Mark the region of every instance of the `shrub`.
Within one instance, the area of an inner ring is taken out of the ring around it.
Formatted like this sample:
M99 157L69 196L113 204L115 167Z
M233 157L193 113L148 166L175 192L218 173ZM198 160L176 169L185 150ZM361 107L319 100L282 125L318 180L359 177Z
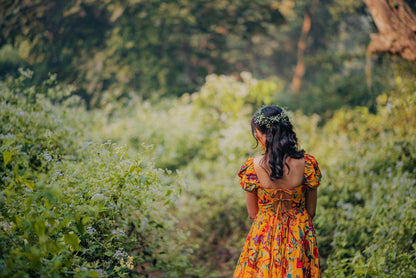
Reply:
M165 177L168 173L155 167L145 154L129 157L126 153L126 148L108 142L104 144L89 140L86 132L93 123L87 120L89 114L70 98L65 100L65 89L55 85L52 78L42 88L25 86L25 79L30 78L31 72L23 72L22 76L9 84L1 83L0 116L2 123L0 131L1 176L0 245L2 252L0 258L0 277L30 277L35 276L58 277L115 277L132 276L144 277L156 272L172 278L192 271L188 258L193 249L185 242L186 232L174 229L175 219L170 212L181 187Z

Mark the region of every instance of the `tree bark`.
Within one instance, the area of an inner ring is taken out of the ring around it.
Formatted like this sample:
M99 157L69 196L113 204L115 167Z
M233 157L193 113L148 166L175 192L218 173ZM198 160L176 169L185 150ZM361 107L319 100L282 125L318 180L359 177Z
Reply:
M371 34L371 41L368 47L368 51L371 53L387 52L401 55L405 60L416 61L416 16L404 0L364 0L364 2L367 6L378 29L378 33Z
M301 35L298 42L297 59L297 64L295 69L294 76L292 82L292 88L295 92L299 92L302 80L305 73L304 53L306 48L306 39L311 27L311 18L318 4L319 0L313 0L310 7L306 9L304 16L304 20L303 22Z

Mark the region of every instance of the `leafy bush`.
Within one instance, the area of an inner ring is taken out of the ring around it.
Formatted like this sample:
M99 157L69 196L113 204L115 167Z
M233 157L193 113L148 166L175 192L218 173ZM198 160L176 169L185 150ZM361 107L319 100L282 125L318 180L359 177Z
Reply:
M414 190L416 183L414 168L416 164L415 131L416 122L415 95L415 88L398 84L398 93L383 94L378 97L378 114L370 114L366 108L351 110L340 110L324 128L325 146L322 150L322 155L329 149L334 154L324 161L327 178L327 186L323 187L321 192L320 213L316 219L317 227L323 244L321 250L328 254L326 274L333 277L414 277L416 269L413 263L416 259L415 228L415 219L416 211ZM338 140L328 140L328 138L337 138Z
M292 118L303 148L317 157L325 178L319 191L317 215L315 219L322 267L326 276L333 277L412 277L416 273L412 263L415 258L414 192L415 184L414 165L416 165L415 135L416 117L414 86L412 82L398 79L396 91L379 95L375 114L365 107L341 108L325 123L318 115L306 116L299 111L293 113ZM281 95L274 91L280 88L263 86L270 89L266 93L252 84L258 84L256 80L248 78L238 81L230 77L220 76L210 76L201 90L190 97L184 96L180 100L166 101L156 106L151 106L140 101L131 106L133 112L125 111L116 115L112 114L111 123L104 136L137 147L139 142L154 143L154 147L150 152L157 164L174 169L180 169L186 182L186 187L178 202L175 214L180 220L180 227L190 230L189 241L200 246L193 257L194 264L205 267L204 278L231 275L250 225L247 216L243 193L238 184L237 171L247 157L256 155L255 145L250 133L249 122L254 107L270 102ZM134 135L141 139L130 140Z
M164 100L155 105L139 100L132 101L126 106L114 106L104 110L84 111L74 99L60 95L67 89L57 87L52 79L40 88L28 87L22 77L11 84L1 84L1 144L0 247L3 251L0 258L1 276L117 276L216 277L231 276L250 225L245 206L244 194L238 184L237 172L246 158L258 154L249 127L253 109L259 105L278 102L280 88L266 81L257 81L248 74L242 74L241 81L225 76L209 76L200 92L177 99ZM334 277L414 277L416 273L415 187L416 143L416 89L414 80L397 78L396 91L379 94L375 114L365 107L340 108L324 123L318 115L306 116L297 110L291 116L303 149L317 157L324 176L319 192L317 214L315 219L323 276Z
M0 115L2 123L0 133L1 174L0 247L2 251L0 258L0 275L4 277L59 276L94 277L135 276L142 277L157 273L173 277L192 271L188 258L193 249L185 242L186 232L174 229L175 219L170 212L180 187L176 183L167 182L165 171L155 168L145 154L131 158L126 153L126 149L115 144L90 141L86 132L93 123L88 121L88 112L73 104L76 100L69 98L63 102L66 89L53 85L53 77L41 88L25 86L25 79L30 76L31 72L23 72L22 76L11 84L1 84ZM59 100L63 104L52 104L51 99Z

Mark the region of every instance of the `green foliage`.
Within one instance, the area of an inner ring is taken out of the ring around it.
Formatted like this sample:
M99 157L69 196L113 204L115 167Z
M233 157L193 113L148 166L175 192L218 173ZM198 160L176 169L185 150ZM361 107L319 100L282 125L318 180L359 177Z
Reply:
M326 148L337 150L337 156L325 166L328 177L329 186L323 188L324 201L321 206L324 212L317 217L317 228L323 236L325 252L329 253L326 273L332 277L413 277L416 273L413 262L415 258L415 218L416 211L414 191L416 178L414 168L416 164L415 133L415 86L405 86L400 82L397 87L400 94L381 95L378 99L378 112L374 115L368 113L368 109L364 108L348 111L339 111L326 126L326 135L335 134L342 140L327 142ZM328 227L328 222L333 224ZM325 243L330 243L327 248Z
M203 276L210 275L214 278L218 273L232 269L245 237L244 233L249 224L245 209L244 197L236 185L235 174L248 155L254 152L254 144L249 127L249 117L258 106L269 102L275 97L277 86L274 82L256 80L248 73L242 73L238 79L232 77L211 75L207 77L207 81L198 93L190 95L183 95L180 99L161 102L156 106L140 101L121 111L112 113L103 130L98 131L104 138L128 144L132 148L142 149L141 142L152 143L153 148L148 151L158 167L181 170L186 185L179 199L175 215L180 219L179 227L184 227L191 232L189 241L200 246L194 256L194 263L209 270Z
M142 100L133 100L125 105L115 104L103 110L85 111L76 98L70 97L72 88L58 87L53 76L39 88L25 84L32 73L23 71L22 76L10 83L1 83L0 138L0 205L0 277L57 276L95 277L116 276L217 277L231 275L250 225L245 206L244 194L238 184L237 172L245 159L259 153L250 132L250 117L256 107L282 99L280 83L256 80L247 72L235 77L210 75L199 92L176 99L162 100L156 106ZM319 115L307 116L298 110L290 115L303 148L318 158L324 179L319 191L317 214L315 219L323 276L336 277L415 277L414 265L416 250L415 196L416 134L415 84L412 76L405 73L395 79L394 90L379 92L374 113L368 107L340 108L323 124ZM399 67L412 70L412 64Z
M264 103L270 103L276 94L277 85L269 81L257 81L248 73L241 73L241 82L232 77L211 75L207 77L207 81L201 89L200 93L190 95L186 94L179 99L161 101L157 106L153 106L148 102L132 102L129 107L121 109L114 109L107 121L104 114L102 118L104 129L96 131L106 139L120 142L138 150L143 149L143 143L152 144L153 148L149 151L158 167L165 168L172 170L180 169L191 161L199 161L203 159L214 159L229 150L224 148L233 148L232 153L228 153L229 157L244 155L251 146L249 142L234 143L230 144L233 140L232 136L238 136L242 133L250 134L244 127L245 123L243 119L248 117L252 112L254 108Z
M25 65L24 59L21 58L17 50L13 48L11 44L5 44L7 45L3 45L0 49L0 77L4 77L8 74L17 73L19 66L24 65Z
M392 88L393 73L391 69L402 62L398 59L385 56L367 59L365 50L374 27L362 1L321 0L311 16L311 29L307 36L304 56L305 72L300 93L294 93L290 86L298 59L298 44L305 14L311 4L311 0L258 0L254 1L202 0L161 1L157 0L137 1L57 0L19 0L0 2L0 62L0 76L16 75L16 68L30 65L36 73L32 80L37 84L41 83L50 72L59 74L60 81L76 85L75 93L83 98L89 108L105 107L131 98L131 94L157 102L160 96L176 97L183 94L199 91L207 75L214 74L238 75L245 71L251 72L255 78L274 78L278 81L276 86L284 88L278 101L291 109L300 109L307 114L320 113L329 118L334 110L346 106L367 105L374 109L377 93ZM367 69L373 63L372 70Z
M0 217L1 228L0 233L0 277L15 277L49 276L58 277L123 277L132 276L143 277L156 273L163 273L168 277L176 277L185 273L192 273L188 258L192 250L186 242L186 232L174 229L176 221L170 212L180 187L175 181L166 179L166 171L155 168L145 155L130 157L126 154L126 148L108 142L103 144L89 140L86 131L93 122L87 122L88 114L74 98L64 99L71 92L54 84L53 77L40 88L25 85L26 79L31 77L31 72L22 71L22 76L9 84L1 83L0 108L1 127L0 132L1 145L0 150L0 200L1 204ZM51 99L59 100L60 104L52 104Z
M78 92L93 106L103 105L127 95L133 89L145 98L166 95L174 96L195 91L203 83L206 74L232 72L233 62L224 53L233 49L228 43L231 37L236 44L247 44L247 40L256 35L267 34L269 26L282 24L284 19L274 1L232 1L226 0L204 1L162 1L158 0L146 1L74 1L34 0L32 1L5 1L1 3L0 17L4 19L1 23L0 45L7 43L20 50L24 59L33 66L37 74L34 78L38 81L44 79L48 72L56 72L60 74L60 79L78 85Z
M303 148L317 157L325 179L319 191L317 215L314 221L318 235L322 268L327 277L412 277L416 273L412 263L415 259L415 183L414 166L416 162L415 135L416 119L414 78L396 78L395 91L382 93L377 99L376 113L371 113L368 107L340 108L324 125L318 115L305 116L300 110L291 115ZM282 97L276 88L243 75L237 80L228 76L208 76L206 83L198 93L173 101L165 101L155 106L139 101L121 113L112 113L104 134L105 138L126 143L139 149L139 142L155 143L149 152L159 166L180 170L187 183L179 200L175 214L180 220L179 227L191 230L189 241L199 245L193 259L194 264L207 267L204 277L217 277L221 275L231 275L250 225L245 207L244 194L238 185L237 172L245 159L258 153L254 148L255 143L250 133L250 119L255 107L274 99ZM271 88L265 91L260 88Z

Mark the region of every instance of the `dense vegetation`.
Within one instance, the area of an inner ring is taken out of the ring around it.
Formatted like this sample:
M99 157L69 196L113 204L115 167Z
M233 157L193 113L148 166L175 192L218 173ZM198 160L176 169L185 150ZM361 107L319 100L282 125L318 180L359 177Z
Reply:
M171 180L167 180L165 171L155 168L145 154L129 157L124 147L108 142L98 142L90 139L86 131L91 127L88 114L72 96L60 104L53 104L51 100L61 100L70 90L52 85L52 78L40 88L25 86L25 79L32 74L24 71L22 76L8 85L1 83L1 151L2 156L1 171L1 223L0 244L2 252L0 263L0 276L5 277L37 277L41 276L88 277L125 276L134 269L143 275L159 268L173 276L178 273L191 272L185 232L174 228L176 221L168 209L180 188Z
M0 259L1 276L87 276L98 277L132 275L215 277L230 276L249 227L242 191L239 187L236 173L246 157L256 153L249 129L249 118L257 104L271 102L274 90L273 83L255 80L247 72L241 75L242 82L231 77L211 75L198 93L175 100L166 100L155 106L140 100L133 101L122 109L86 111L75 97L69 97L70 89L55 84L53 77L39 87L24 85L31 72L23 72L20 78L1 84L1 224L0 241L2 252ZM366 107L339 110L323 126L319 126L319 115L305 116L299 111L292 115L303 147L318 158L325 178L319 193L318 213L315 221L324 273L329 277L413 277L416 273L415 264L416 207L415 203L416 127L415 84L413 80L396 78L396 91L382 93L377 100L377 113L371 114Z

